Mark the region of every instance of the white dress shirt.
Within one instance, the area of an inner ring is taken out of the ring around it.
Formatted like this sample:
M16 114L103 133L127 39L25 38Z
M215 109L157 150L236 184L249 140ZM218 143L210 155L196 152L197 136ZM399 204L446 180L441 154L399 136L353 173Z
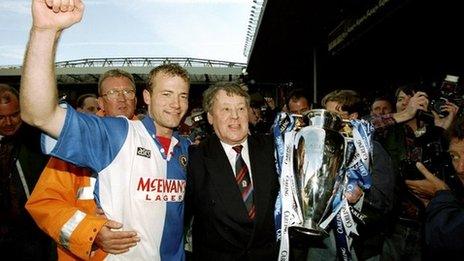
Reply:
M221 141L221 144L226 154L230 164L234 173L234 175L236 175L236 171L235 166L237 154L233 147L238 145L242 145L243 147L241 153L242 157L248 168L248 169L250 176L251 182L252 180L252 175L250 161L248 145L247 140L246 140L239 144L230 145L225 143Z

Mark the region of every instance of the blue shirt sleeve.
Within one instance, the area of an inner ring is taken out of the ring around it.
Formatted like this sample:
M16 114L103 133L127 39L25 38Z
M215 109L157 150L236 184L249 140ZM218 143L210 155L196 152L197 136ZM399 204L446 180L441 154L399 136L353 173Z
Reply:
M41 136L41 148L43 153L47 155L49 155L55 146L57 142L58 141L45 133L42 133ZM60 102L59 105L61 107L66 109L66 108L70 107L67 103L63 102Z
M126 118L118 117L100 117L93 115L81 113L76 111L72 108L68 106L64 125L59 137L57 143L51 152L51 155L72 163L76 165L89 168L98 173L112 162L125 142L127 136L129 123Z

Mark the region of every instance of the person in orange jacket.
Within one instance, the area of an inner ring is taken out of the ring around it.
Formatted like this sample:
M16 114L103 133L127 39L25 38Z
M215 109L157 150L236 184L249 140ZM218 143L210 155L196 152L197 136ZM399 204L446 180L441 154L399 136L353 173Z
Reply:
M114 231L122 228L122 224L108 219L102 215L98 215L97 204L94 199L95 179L90 171L59 159L52 157L43 171L26 205L27 209L39 227L57 242L58 260L103 260L107 253L117 254L126 252L140 240L135 231ZM131 73L116 69L105 72L100 78L98 85L98 91L99 95L98 102L100 109L97 113L98 116L124 116L130 119L137 120L134 114L136 105L135 88L135 82Z

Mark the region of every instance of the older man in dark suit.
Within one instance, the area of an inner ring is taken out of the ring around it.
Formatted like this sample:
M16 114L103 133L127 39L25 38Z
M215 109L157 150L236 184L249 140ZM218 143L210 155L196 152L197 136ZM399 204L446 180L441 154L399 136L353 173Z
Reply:
M33 190L39 176L47 161L47 157L40 152L40 131L22 122L20 115L19 95L16 89L4 84L0 84L0 252L7 253L11 260L52 260L52 244L48 238L36 225L24 207L25 203Z
M277 248L273 215L275 201L279 185L274 163L273 148L273 142L270 137L249 135L248 126L249 95L236 83L221 83L209 88L204 94L203 105L208 117L208 121L213 126L215 134L205 140L199 145L192 148L190 152L186 202L187 214L193 214L193 255L195 260L275 260L277 256Z

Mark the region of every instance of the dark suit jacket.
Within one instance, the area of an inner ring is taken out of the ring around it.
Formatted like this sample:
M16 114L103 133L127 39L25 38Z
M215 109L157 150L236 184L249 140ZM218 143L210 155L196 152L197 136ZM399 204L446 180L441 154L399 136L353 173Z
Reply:
M53 246L50 238L39 229L24 207L27 199L16 163L18 159L27 185L31 194L41 173L47 162L48 157L42 154L40 150L40 131L23 123L15 135L4 137L0 143L9 149L5 151L0 148L0 191L0 252L8 252L13 260L53 260L57 258L53 256Z
M213 260L217 261L238 260L277 260L277 249L273 214L276 197L279 187L275 166L273 140L267 136L249 136L248 141L251 170L254 187L254 202L256 209L256 216L254 222L248 219L246 208L240 195L239 189L235 182L235 177L230 164L217 136L213 134L199 145L191 148L189 155L189 169L187 181L186 206L186 214L187 220L193 213L193 255L195 260Z

